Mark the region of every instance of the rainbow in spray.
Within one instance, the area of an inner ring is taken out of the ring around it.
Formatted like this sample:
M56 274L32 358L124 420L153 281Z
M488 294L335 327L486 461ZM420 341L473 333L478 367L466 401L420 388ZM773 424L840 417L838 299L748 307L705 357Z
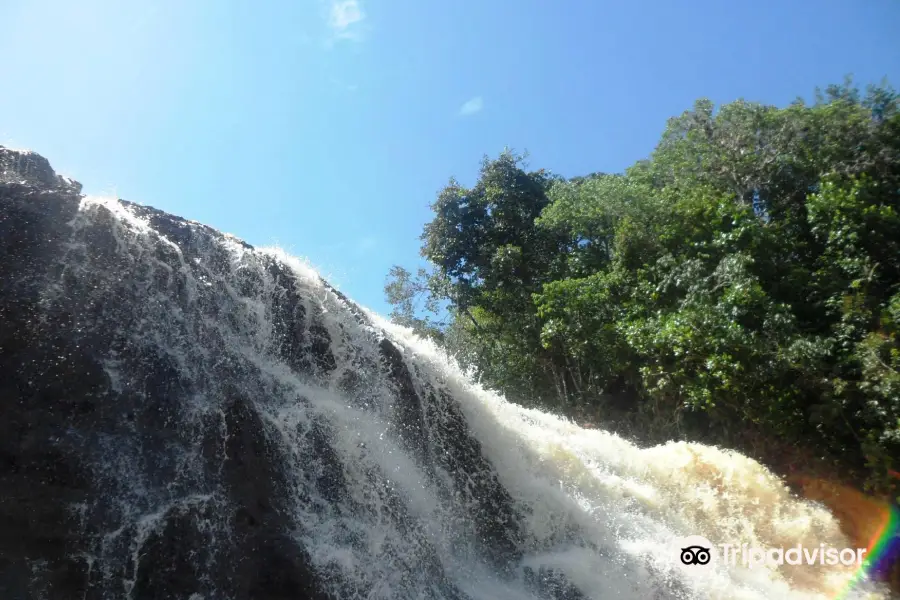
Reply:
M870 541L867 547L866 558L848 585L836 598L840 599L847 598L849 593L861 582L886 576L891 566L900 556L900 509L897 505L892 503L887 509L883 524Z

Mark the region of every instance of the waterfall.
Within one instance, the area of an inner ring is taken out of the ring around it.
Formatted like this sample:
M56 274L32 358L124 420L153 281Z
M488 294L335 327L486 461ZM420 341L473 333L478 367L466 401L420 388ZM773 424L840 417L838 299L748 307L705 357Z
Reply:
M255 248L212 228L118 199L81 196L75 183L51 177L36 154L4 163L0 158L0 282L0 363L5 419L0 452L0 523L11 539L0 542L0 597L11 598L153 599L333 598L362 599L544 600L685 598L806 599L834 597L857 569L838 565L687 567L679 561L681 538L699 534L712 542L765 547L844 547L849 544L827 509L793 497L782 481L750 458L712 447L681 443L643 449L603 430L585 430L558 416L524 408L474 384L439 348L350 301L301 261L275 248Z

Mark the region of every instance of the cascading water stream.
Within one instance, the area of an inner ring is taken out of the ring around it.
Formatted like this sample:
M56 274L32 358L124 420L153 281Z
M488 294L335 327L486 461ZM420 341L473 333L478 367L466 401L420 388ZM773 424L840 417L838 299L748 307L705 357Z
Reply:
M65 198L28 198L44 214L54 253L35 250L31 269L12 272L8 292L35 299L29 327L52 347L61 368L79 372L92 391L90 408L69 397L74 416L64 432L46 442L85 464L85 492L67 504L73 542L63 559L30 559L32 597L54 597L48 582L57 562L84 575L84 599L304 597L359 598L414 598L491 600L607 598L809 599L834 597L855 571L842 566L716 567L695 576L679 563L674 538L698 533L713 541L770 547L848 545L830 512L792 497L783 483L753 460L714 448L678 443L643 450L605 431L581 429L565 419L516 405L473 384L437 347L349 302L306 265L276 249L255 249L205 226L117 200L87 197L62 208Z

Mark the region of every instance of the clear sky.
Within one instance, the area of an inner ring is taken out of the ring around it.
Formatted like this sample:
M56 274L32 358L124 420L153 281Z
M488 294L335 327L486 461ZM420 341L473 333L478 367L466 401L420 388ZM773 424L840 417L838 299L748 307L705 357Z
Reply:
M889 80L900 88L900 4L897 0L611 1L591 0L151 0L0 0L0 144L33 149L48 157L59 172L78 178L89 193L109 192L215 226L257 245L277 244L309 260L355 300L386 313L381 287L391 264L417 265L420 228L430 218L428 205L451 176L473 183L482 155L495 155L506 146L530 152L531 164L569 177L593 171L616 172L650 153L670 116L680 113L702 95L719 103L741 98L783 105L852 73L860 84Z

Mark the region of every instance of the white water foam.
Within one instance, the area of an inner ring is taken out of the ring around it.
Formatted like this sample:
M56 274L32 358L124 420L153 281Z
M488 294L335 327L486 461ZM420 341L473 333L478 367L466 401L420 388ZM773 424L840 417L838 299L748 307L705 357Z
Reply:
M635 556L647 556L669 573L678 567L670 542L674 538L695 534L705 536L715 544L730 543L762 547L817 546L821 543L840 548L850 545L832 514L826 509L793 496L781 480L756 461L734 452L700 444L674 442L644 450L609 432L582 428L565 418L522 407L472 383L432 341L425 340L369 311L370 319L403 345L406 355L429 364L434 375L447 383L467 414L469 422L506 486L518 500L538 507L530 529L538 533L544 525L541 516L568 514L596 534L599 541L613 537L618 547ZM693 580L694 590L711 598L832 598L846 588L856 569L842 567L784 565L778 569L721 568L712 576ZM564 569L565 573L598 573L593 558L573 553ZM848 598L881 597L872 590L861 590ZM605 583L597 577L591 583L601 589Z

